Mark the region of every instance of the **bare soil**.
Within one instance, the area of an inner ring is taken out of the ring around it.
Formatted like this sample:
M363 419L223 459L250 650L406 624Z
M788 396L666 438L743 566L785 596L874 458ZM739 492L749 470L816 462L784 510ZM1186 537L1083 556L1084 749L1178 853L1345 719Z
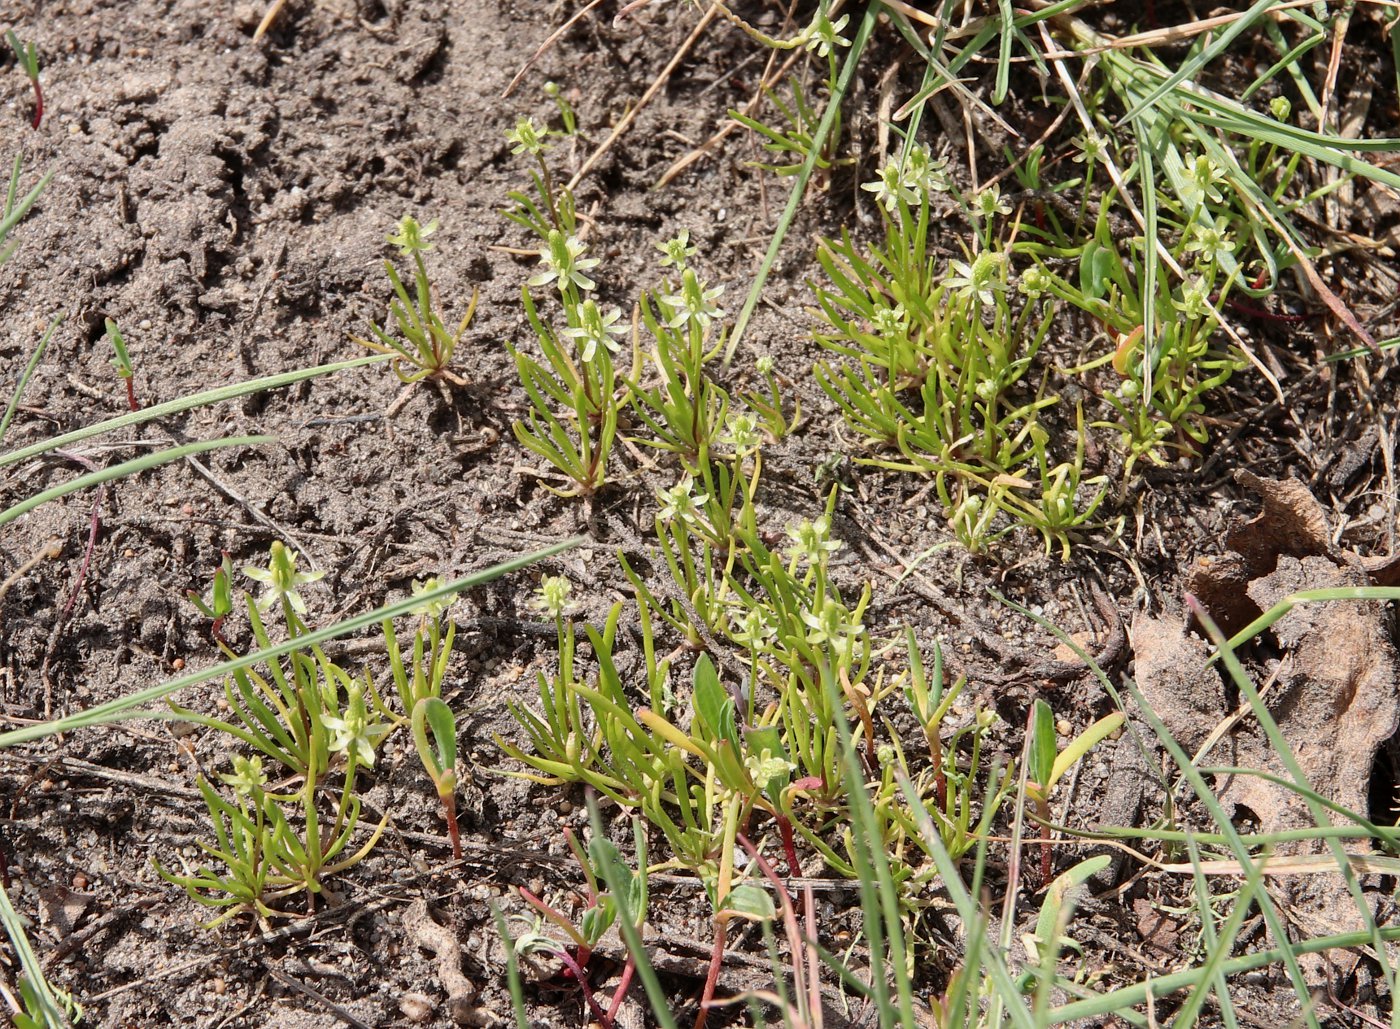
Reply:
M30 87L10 62L0 75L0 156L21 150L28 170L57 169L0 278L0 378L7 394L52 315L67 314L5 441L13 448L126 410L102 328L108 316L125 328L142 405L245 379L360 355L350 337L384 316L386 235L403 214L442 221L429 266L449 314L482 294L460 361L468 388L421 387L389 418L400 384L385 367L350 372L147 425L118 451L88 453L98 465L164 442L269 432L277 443L209 454L206 473L181 462L115 484L100 501L98 546L82 573L95 497L73 494L2 530L0 580L56 538L63 554L20 577L0 603L0 696L9 725L76 711L217 660L205 620L185 601L230 551L237 566L259 560L273 538L295 544L327 577L305 592L320 623L404 596L415 578L460 575L581 531L591 542L542 569L573 578L588 619L631 591L615 560L619 525L634 529L659 480L639 473L604 492L592 513L545 490L510 430L526 404L504 342L529 338L518 291L535 264L521 233L498 213L527 174L504 141L517 116L555 117L540 84L561 83L587 136L558 159L575 167L638 100L697 23L691 8L654 4L614 27L609 14L580 19L503 100L508 82L572 10L539 3L343 0L291 3L264 40L251 40L264 6L167 0L14 0L4 16L41 49L47 114L32 132ZM579 885L561 831L586 822L581 795L502 777L493 735L516 736L504 700L528 698L555 645L526 601L541 572L533 569L471 592L456 609L462 628L446 696L462 714L466 861L452 863L434 796L406 739L388 745L374 771L369 805L394 817L382 845L337 883L333 904L270 935L244 921L207 932L195 923L209 915L156 875L151 862L197 861L206 828L193 776L228 762L217 738L155 721L82 732L0 754L3 847L10 891L52 976L99 1026L384 1026L511 1018L490 901L522 915L515 885L561 898ZM1122 531L1089 534L1062 565L1031 534L1013 535L991 559L969 559L952 539L925 482L856 467L832 407L812 383L808 306L814 235L870 226L858 187L877 163L878 73L900 57L907 86L917 66L889 40L880 43L849 107L847 131L863 159L805 202L735 367L770 352L807 411L803 430L767 454L764 516L774 526L817 513L836 480L844 581L875 583L871 628L942 640L951 663L1007 720L1006 750L1017 750L1030 700L1043 695L1077 730L1110 708L1091 676L1045 677L1048 663L1067 659L1047 632L990 599L990 586L1107 654L1118 682L1133 669L1130 639L1108 654L1114 635L1145 614L1184 624L1183 585L1204 556L1228 556L1226 529L1261 509L1257 491L1235 484L1234 469L1303 482L1320 504L1335 565L1394 553L1395 357L1322 365L1320 355L1355 343L1314 305L1304 323L1244 319L1247 335L1285 387L1284 404L1251 372L1217 397L1215 446L1199 459L1152 472L1113 508ZM708 139L750 95L765 58L742 33L717 21L579 188L606 300L625 305L653 275L653 243L688 228L732 315L748 290L788 188L744 163L760 156L744 133L732 133L665 188L652 188L665 169ZM1079 920L1094 971L1111 981L1180 966L1195 930L1165 912L1190 886L1125 866ZM1141 822L1162 809L1149 769L1124 746L1093 757L1059 816L1076 825ZM658 881L653 917L678 1010L691 1010L711 931L703 891L679 877ZM1323 269L1378 338L1396 334L1393 274L1348 251ZM1375 91L1364 135L1397 124L1388 46L1358 37L1351 88ZM540 981L526 991L536 1025L587 1022L578 992ZM957 928L931 918L919 988L936 991L957 962ZM1174 715L1207 732L1238 702L1217 682L1180 676L1199 690ZM5 505L76 472L58 455L0 480ZM838 950L859 916L854 892L828 882L823 929ZM1384 1017L1390 999L1368 994L1365 975L1330 979L1338 999ZM1268 980L1235 998L1258 1021L1291 1017ZM739 944L721 985L745 989L744 956L764 955L756 935ZM454 1008L441 962L456 962L478 994ZM1358 208L1347 228L1383 240L1395 224ZM1381 612L1357 647L1389 648L1393 626ZM440 941L414 902L425 900L461 948ZM207 711L221 688L214 682L180 698ZM348 661L371 660L367 641L342 646ZM1393 667L1366 689L1396 692ZM1279 655L1251 654L1264 678ZM937 243L955 256L961 226ZM1274 569L1255 566L1240 588Z

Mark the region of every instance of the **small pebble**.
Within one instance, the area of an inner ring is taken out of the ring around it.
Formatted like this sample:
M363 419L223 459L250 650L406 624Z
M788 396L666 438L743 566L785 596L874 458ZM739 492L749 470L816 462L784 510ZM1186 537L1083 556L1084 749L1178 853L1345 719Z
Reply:
M1057 721L1056 728L1059 735L1069 737L1073 731L1073 724L1067 720L1062 718Z
M434 1005L431 999L422 993L409 993L404 995L399 999L398 1007L402 1015L411 1022L418 1023L426 1023L431 1019L434 1011Z
M227 983L222 977L217 977L212 980L210 985L213 993L219 996L223 996L227 991Z

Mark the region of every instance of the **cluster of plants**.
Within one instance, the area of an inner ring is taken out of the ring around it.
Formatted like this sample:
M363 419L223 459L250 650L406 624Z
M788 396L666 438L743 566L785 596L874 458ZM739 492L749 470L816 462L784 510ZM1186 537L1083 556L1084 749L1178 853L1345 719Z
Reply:
M539 675L537 701L512 706L527 740L500 744L541 785L585 784L639 818L636 870L570 842L590 887L582 924L536 896L526 900L560 935L524 934L520 949L551 952L586 989L588 954L607 925L638 930L646 916L646 871L683 867L704 882L714 916L718 963L731 918L787 927L792 983L811 982L799 956L815 947L813 927L804 939L771 855L781 852L790 876L801 872L801 853L872 888L864 912L872 950L888 947L895 987L905 986L920 903L934 878L953 892L974 935L965 967L935 1009L938 1024L974 1024L1033 994L1033 1024L1045 1024L1053 986L1087 998L1054 1014L1118 1010L1061 967L1073 891L1107 860L1081 861L1052 882L1049 797L1057 781L1123 718L1114 712L1061 748L1048 705L1035 703L1021 766L988 764L983 749L996 716L983 708L949 716L962 683L945 688L937 650L928 675L913 637L876 640L864 622L870 592L844 599L830 578L834 492L825 512L778 533L758 516L764 448L790 428L778 390L738 398L721 384L797 199L810 180L847 162L838 152L841 96L876 15L862 21L847 66L838 67L846 22L821 12L800 36L777 41L718 6L767 46L816 50L826 73L815 86L797 75L767 94L780 123L733 111L773 158L759 167L796 179L792 202L739 319L726 324L683 236L660 247L678 280L636 296L631 321L593 301L599 264L580 241L571 195L555 186L545 157L549 133L525 119L511 141L537 163L532 191L515 193L509 217L544 241L541 270L522 292L542 358L513 349L532 409L516 435L565 482L561 494L592 496L639 473L610 471L617 438L661 454L675 484L656 489L654 577L619 555L635 598L615 605L602 626L573 624L565 582L547 579L539 605L557 620L559 666ZM827 353L812 372L876 467L930 476L956 538L978 553L1018 526L1030 527L1063 556L1110 499L1110 475L1087 467L1090 432L1110 434L1124 484L1145 466L1198 455L1211 438L1210 396L1250 362L1228 312L1260 315L1285 271L1308 261L1293 219L1334 187L1308 188L1299 163L1310 156L1389 183L1391 172L1350 160L1318 134L1294 128L1288 102L1275 99L1267 115L1191 88L1190 78L1272 5L1258 3L1220 38L1201 36L1175 72L1146 50L1120 49L1068 18L1070 44L1107 52L1095 75L1069 81L1067 105L1083 123L1070 152L1052 155L1042 140L1010 167L1020 190L961 191L948 167L917 139L924 100L938 89L959 90L958 69L1001 34L997 94L1004 97L1012 47L1023 47L1046 75L1050 64L1030 37L1064 11L1002 11L956 47L942 22L925 41L897 11L891 18L930 65L923 90L902 109L896 153L869 184L884 230L873 245L844 232L819 244L813 336ZM1017 848L1023 807L1039 825L1044 907L1026 947L1030 970L1016 982L976 928L987 924L976 900L990 826L1013 797ZM618 626L636 620L642 653L640 678L619 674ZM1250 90L1265 89L1302 51L1269 25L1281 58ZM933 227L965 224L961 259L942 256ZM906 997L883 997L882 1024L913 1024ZM916 742L894 731L892 705L904 702L922 731ZM1217 982L1208 968L1185 977L1197 1006ZM786 992L774 998L788 1025L814 1024ZM1226 961L1233 927L1211 938L1212 964ZM554 285L560 297L555 318L530 288ZM1313 47L1322 25L1289 9ZM1136 987L1112 999L1135 1004L1155 991ZM1067 412L1059 395L1071 381L1078 399ZM773 363L761 357L757 373L772 386ZM889 991L876 973L858 992ZM1065 332L1086 342L1067 360ZM970 891L958 862L974 858ZM1133 132L1118 131L1116 104ZM660 839L667 856L648 864Z
M937 888L950 899L967 934L961 963L924 1013L940 1026L1049 1024L1131 1010L1173 990L1188 990L1178 1023L1188 1025L1212 996L1233 1022L1226 975L1278 963L1305 1000L1300 952L1366 944L1383 959L1395 931L1376 926L1340 841L1394 836L1354 814L1325 810L1278 738L1279 754L1357 900L1363 931L1234 955L1246 911L1259 910L1278 941L1290 936L1262 881L1275 838L1239 834L1196 767L1149 711L1145 715L1218 831L1191 833L1171 823L1123 834L1185 855L1196 887L1202 960L1176 975L1105 990L1069 932L1075 891L1108 861L1091 857L1054 876L1051 798L1059 781L1124 719L1109 713L1066 742L1047 703L1033 703L1019 760L992 754L1012 732L944 675L941 649L868 623L872 589L838 586L837 489L813 515L778 526L765 513L764 452L796 427L802 412L769 356L738 372L730 364L802 190L856 163L840 152L841 104L880 12L831 19L825 7L793 38L770 37L720 2L715 8L765 46L814 53L816 68L762 88L778 122L735 111L768 154L759 167L794 180L793 195L754 289L732 322L687 231L660 243L656 281L635 292L611 293L571 194L549 162L552 137L577 133L576 115L555 89L561 132L522 118L509 138L513 153L531 162L529 187L511 194L507 217L535 239L540 266L520 292L533 340L507 345L530 406L514 430L548 488L599 513L599 495L643 483L653 534L618 555L633 592L597 624L576 622L569 581L546 576L536 605L555 622L559 656L538 672L534 697L509 704L524 738L498 741L515 774L545 786L580 785L632 814L632 858L605 833L595 804L587 843L565 830L583 885L578 907L520 891L533 919L508 950L518 1015L518 959L544 953L577 983L596 1022L612 1027L633 979L641 980L659 1024L675 1025L643 943L653 873L682 869L703 884L715 933L700 1022L711 1007L732 924L757 922L780 969L771 992L752 996L793 1026L819 1025L823 976L874 1002L883 1026L915 1026L914 980L924 912ZM873 243L845 231L818 243L812 334L824 353L811 372L873 467L929 476L955 538L976 553L1023 525L1063 556L1111 500L1109 476L1088 466L1088 434L1102 431L1118 444L1122 478L1209 444L1212 394L1250 362L1228 313L1261 311L1288 269L1310 266L1298 216L1355 174L1400 187L1400 176L1355 156L1367 147L1295 126L1291 104L1278 95L1261 115L1246 102L1287 80L1319 123L1326 113L1296 62L1330 36L1319 10L1259 1L1215 35L1199 34L1173 69L1145 46L1116 46L1075 17L1076 3L997 9L956 33L948 2L930 31L896 9L888 17L927 66L922 88L899 112L895 152L865 187L882 226ZM408 600L327 628L312 628L300 589L316 580L279 541L265 564L242 569L262 595L240 592L227 555L206 596L192 595L226 661L89 711L1 734L0 746L135 716L185 719L236 745L228 767L197 778L212 833L200 862L157 870L223 921L244 912L263 920L312 909L330 879L369 855L390 817L363 820L362 786L387 738L410 733L458 854L455 714L441 696L455 631L445 604L465 586L545 555L539 553L458 583L422 583ZM129 414L0 456L0 469L114 429L370 361L390 361L404 384L464 385L457 356L477 302L455 323L440 311L425 261L437 223L404 218L390 238L411 269L384 262L392 293L388 320L358 341L377 354L140 408L125 336L106 323ZM1009 164L1019 191L992 184L970 191L920 139L925 102L941 89L988 111L1006 97L1015 51L1047 81L1058 78L1079 129L1064 152L1039 142ZM824 949L810 889L794 897L793 882L818 869L856 882L870 967L860 976ZM1014 960L1015 882L995 934L982 890L993 832L1007 827L1014 880L1024 842L1038 857L1039 916ZM1192 81L1246 29L1258 26L1277 57L1235 102L1196 87ZM0 913L24 967L17 1025L60 1025L77 1010L46 982L7 894L0 889ZM0 527L46 501L216 447L269 444L266 436L191 443L84 474L0 511ZM1233 641L1216 639L1222 661L1266 731L1278 732L1232 650L1296 603L1400 596L1393 588L1290 596ZM387 675L333 661L321 644L368 625L381 632ZM614 928L628 948L622 980L606 1007L590 992L592 952ZM0 264L14 251L7 239L41 194L47 175L22 196L17 157L0 217ZM1234 912L1216 916L1203 867L1228 858L1242 871ZM211 678L224 681L221 713L149 705ZM996 62L991 106L967 90L960 75L972 59ZM3 434L60 318L55 318L21 377L0 429ZM35 126L44 111L35 51L9 39L35 90ZM1051 40L1096 62L1075 78ZM966 226L950 261L934 229ZM1309 158L1342 173L1313 186ZM246 648L233 647L229 621L242 613ZM414 618L412 643L401 643L393 619ZM1068 360L1060 341L1067 333L1085 342ZM639 653L626 674L626 625ZM1332 831L1329 813L1359 827ZM1026 817L1040 838L1021 840Z
M216 863L177 873L156 865L162 877L182 887L201 904L227 909L211 926L248 910L263 919L288 914L276 904L303 892L310 911L327 878L354 866L371 851L388 822L387 813L358 846L352 847L363 804L356 788L358 772L373 767L377 749L396 729L410 727L433 782L446 786L445 807L454 850L460 856L454 806L455 724L440 696L455 627L441 623L445 604L433 600L418 608L410 657L406 661L391 620L381 623L396 706L377 688L371 671L353 674L329 658L318 644L295 646L309 634L301 588L325 573L296 571L296 556L277 540L273 542L266 567L246 566L242 574L264 586L260 598L241 593L254 649L262 652L275 646L264 616L273 615L284 629L284 640L294 646L284 658L233 671L223 686L229 716L211 716L171 703L175 715L238 741L251 753L232 756L232 771L216 776L223 790L201 774L197 779L217 841L200 845ZM231 563L227 556L215 575L208 599L192 594L192 600L212 622L213 633L226 657L239 657L223 638L225 622L238 605L233 593ZM434 593L441 583L415 584L415 594Z
M600 263L579 240L574 202L546 162L549 133L523 118L510 136L515 152L534 161L531 190L513 193L508 217L541 240L540 271L522 288L522 302L539 350L511 347L531 408L515 430L520 443L550 463L548 489L590 499L620 476L613 447L620 434L675 484L653 486L656 579L619 554L634 600L615 604L602 625L575 624L568 580L547 576L535 604L556 621L558 665L538 674L536 701L510 704L526 742L497 741L525 769L515 773L543 785L582 784L638 816L637 867L626 874L629 919L638 927L646 917L646 874L683 868L703 883L714 919L714 957L702 1004L711 1002L731 920L778 918L772 887L778 852L789 876L801 876L803 855L833 874L861 879L871 849L884 855L901 934L912 932L937 873L934 850L958 862L986 838L1017 778L1012 764L988 761L986 746L997 726L996 712L977 704L955 708L965 682L946 683L938 647L928 669L911 632L877 640L865 623L872 588L844 597L831 572L842 543L831 535L839 491L830 492L824 511L775 531L759 515L764 449L789 431L798 413L789 414L770 359L757 362L752 393L721 385L726 338L717 296L694 268L698 249L684 232L660 245L662 282L636 297L627 366L622 312L594 300ZM517 939L519 951L552 953L581 986L599 1021L612 1022L587 991L589 955L601 934L617 922L619 900L599 887L596 859L569 837L587 884L588 904L580 921L539 897L526 895L540 922ZM1043 798L1066 769L1117 724L1109 718L1072 743L1062 764L1053 728L1042 732L1036 755L1052 758L1034 777ZM621 624L637 626L640 676L624 677L617 655ZM966 375L984 374L992 360L1010 384L1019 355L998 352ZM893 729L897 707L915 718L919 734L912 740ZM869 825L859 827L852 810L868 804ZM544 287L558 298L547 306L532 290ZM648 862L663 841L665 857Z

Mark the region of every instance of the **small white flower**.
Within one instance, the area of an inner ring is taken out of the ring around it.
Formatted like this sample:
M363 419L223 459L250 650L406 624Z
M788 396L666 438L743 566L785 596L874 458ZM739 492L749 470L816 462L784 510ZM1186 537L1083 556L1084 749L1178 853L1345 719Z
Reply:
M574 339L580 347L580 358L585 363L591 362L600 344L613 353L620 351L620 343L612 337L625 334L627 330L625 325L615 325L621 316L621 310L615 307L603 312L592 299L587 299L579 308L579 325L563 330L564 335Z
M673 267L679 271L683 271L687 264L689 258L697 252L698 247L689 243L689 234L688 229L681 229L675 237L655 246L663 255L660 263L662 267Z
M944 285L955 290L958 295L965 298L975 296L983 305L992 305L995 292L1006 289L999 275L1003 261L1002 255L985 250L970 263L956 260L950 262L951 275L944 278Z
M756 448L761 444L762 438L756 417L747 412L734 412L727 416L724 434L718 439L721 444L733 447L738 452L743 453Z
M910 147L905 160L904 180L907 186L930 193L948 191L951 187L946 174L947 159L934 159L929 148L921 144L915 144Z
M993 185L978 193L975 199L975 208L974 213L978 218L989 219L999 214L1004 216L1011 213L1012 208L1009 202L1001 198L999 186Z
M786 552L789 560L795 560L800 564L817 564L824 560L826 556L840 549L843 544L839 541L830 539L830 519L824 514L814 519L790 524L786 529L786 534L791 542Z
M705 283L690 268L683 270L681 286L679 293L663 293L658 296L660 303L670 310L670 314L664 323L668 328L678 328L693 320L703 330L708 330L714 320L724 316L724 311L714 302L725 289L722 285L707 289Z
M296 556L288 550L280 540L273 540L269 554L269 566L265 569L252 566L243 567L243 573L248 577L265 585L265 591L256 604L259 611L266 612L280 600L284 599L298 615L305 615L307 610L306 604L297 590L298 586L317 581L326 575L324 571L302 573L296 572Z
M1018 288L1021 293L1030 299L1037 299L1043 295L1049 290L1051 282L1049 274L1038 265L1034 265L1022 274L1018 283Z
M850 47L851 41L839 34L849 22L849 15L842 15L834 24L823 10L819 10L808 30L809 37L805 47L809 51L815 51L821 57L825 58L831 53L834 47Z
M691 475L686 475L674 486L667 490L658 490L657 499L662 505L658 515L661 520L666 522L679 520L683 523L690 523L700 520L701 508L710 499L708 494L694 494L694 483Z
M507 141L511 146L511 154L516 155L527 153L536 156L542 154L547 147L545 140L546 132L537 126L532 117L523 117L517 120L516 127L507 134Z
M806 611L802 613L803 621L808 627L807 641L814 645L826 643L836 648L844 648L864 633L864 626L858 622L852 621L849 613L843 604L827 598L818 612Z
M872 328L875 335L885 339L899 337L905 334L908 322L908 315L902 304L898 304L893 308L879 308L872 315Z
M1231 237L1215 225L1207 225L1201 222L1193 222L1188 233L1188 239L1185 246L1185 252L1199 252L1201 261L1208 264L1217 263L1220 257L1234 251L1235 243Z
M572 588L570 580L563 576L544 576L536 595L530 602L530 606L546 613L557 620L575 606L569 599Z
M1198 319L1206 317L1209 313L1209 291L1204 281L1198 276L1187 281L1183 286L1181 301L1173 300L1173 305L1190 319Z
M451 605L456 597L446 598L420 604L412 609L412 613L427 619L438 619ZM411 593L414 598L434 591L444 584L439 577L433 576L421 582L414 581L411 586Z
M889 214L893 214L901 201L910 206L917 206L921 200L919 193L911 186L897 161L891 161L880 169L878 179L871 182L862 183L861 189L875 194L877 200Z
M1079 151L1071 158L1074 163L1086 163L1090 161L1099 161L1106 149L1104 139L1095 133L1089 133L1073 140Z
M565 237L559 230L550 230L546 247L539 251L540 261L545 269L526 281L532 286L544 286L556 281L562 293L572 285L584 290L593 290L597 284L584 273L601 263L599 259L583 257L588 248L574 236Z
M764 792L774 780L785 781L797 767L795 763L782 756L775 756L770 748L763 748L761 754L745 757L744 764L755 786L760 792Z
M331 752L344 752L353 760L365 766L373 766L375 758L374 746L389 731L387 726L371 720L364 698L363 690L357 683L348 688L347 703L343 718L322 714L321 719L323 726L334 734L329 746Z

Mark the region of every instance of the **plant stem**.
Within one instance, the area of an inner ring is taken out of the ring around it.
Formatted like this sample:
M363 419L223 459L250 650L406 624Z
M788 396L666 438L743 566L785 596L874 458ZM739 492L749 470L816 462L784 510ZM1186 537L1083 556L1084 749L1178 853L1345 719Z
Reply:
M455 805L455 794L449 794L442 797L443 806L453 853L453 859L458 861L462 860L462 851Z
M698 1014L693 1029L705 1029L710 1005L713 999L723 961L727 930L727 919L717 916L715 922L715 935L712 955L703 990Z
M35 76L30 78L31 85L35 94L36 104L32 122L32 128L37 131L40 127L44 111L44 100L39 78Z

